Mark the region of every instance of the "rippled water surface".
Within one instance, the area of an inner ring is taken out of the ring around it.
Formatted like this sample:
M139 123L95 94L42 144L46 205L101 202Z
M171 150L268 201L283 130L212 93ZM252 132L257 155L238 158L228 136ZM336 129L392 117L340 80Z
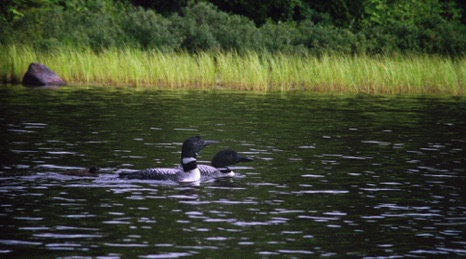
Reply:
M34 90L16 86L0 86L0 258L93 256L115 258L239 257L250 258L330 256L345 257L466 257L466 98L447 98L350 95L275 94L187 91L169 91L82 87ZM120 180L116 177L119 172L157 166L170 167L178 164L182 140L194 135L221 142L204 148L198 160L207 164L218 150L229 147L255 160L235 166L236 177L229 180L204 182L197 186L184 186L153 181ZM95 165L101 168L102 174L97 178L81 178L59 174L68 169L86 168Z

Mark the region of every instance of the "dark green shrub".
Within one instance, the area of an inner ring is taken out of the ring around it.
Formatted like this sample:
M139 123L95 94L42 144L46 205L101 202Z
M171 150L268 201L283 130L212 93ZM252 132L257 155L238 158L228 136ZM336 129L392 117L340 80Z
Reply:
M399 51L397 47L396 48L398 39L390 30L384 27L380 26L375 26L364 29L360 32L362 36L365 49L368 54L392 54L395 52Z
M370 53L378 52L389 53L395 52L400 53L430 54L453 55L464 55L466 51L466 29L465 25L460 23L460 12L453 1L439 1L435 0L426 2L418 1L369 1L376 4L372 9L365 7L366 17L360 21L361 31L370 44L368 44Z
M199 3L185 8L183 16L173 16L172 19L175 26L175 31L183 36L182 48L190 51L209 50L234 50L239 51L254 48L256 41L255 37L257 30L253 22L243 17L228 14L217 10L213 5L206 3Z
M25 15L20 19L18 19L14 22L13 22L11 27L14 32L10 39L15 43L27 43L34 44L43 40L44 35L44 31L43 24L44 23L43 16L43 11L41 12L29 13Z
M11 27L6 20L7 19L2 19L0 16L0 44L4 44L11 43L13 42L14 32Z
M28 13L20 19L13 23L12 28L15 32L11 40L15 43L23 43L46 49L54 46L67 45L77 47L90 47L96 50L109 47L116 46L121 42L121 31L119 27L115 25L115 18L108 13L96 13L84 12L76 14L65 12L60 8L56 7L48 9L40 9L36 11Z
M184 16L182 17L176 15L171 18L175 26L174 30L178 32L183 38L181 46L182 48L193 52L201 50L215 49L219 49L220 46L214 35L211 25L222 19L222 13L218 12L213 6L209 4L203 3L188 7L184 11Z
M259 41L261 44L263 49L269 52L281 52L288 53L293 52L296 47L298 38L299 40L300 33L295 24L293 23L279 23L277 24L269 22L259 27Z
M237 52L260 51L320 55L324 53L347 54L387 54L402 53L454 55L466 55L466 26L458 21L459 11L453 7L452 12L445 11L434 3L436 8L432 10L420 3L400 1L401 7L394 3L384 1L386 10L393 8L401 12L393 14L376 8L365 8L366 16L346 27L335 27L331 22L330 16L305 5L298 8L296 22L266 22L259 27L249 18L220 11L214 6L204 1L187 1L199 3L186 6L179 15L163 16L150 9L134 8L123 0L98 0L94 1L50 1L45 5L35 8L19 5L22 14L9 19L0 15L0 44L29 44L40 49L49 50L65 46L98 50L106 48L129 46L138 48L177 51L184 50L192 52L207 50L233 51ZM422 8L420 16L413 16L410 11ZM403 5L412 8L404 10ZM291 19L291 12L285 16ZM383 3L378 0L371 3Z
M93 50L98 50L121 45L122 32L120 27L116 26L117 22L113 16L105 14L91 13L80 17L81 25L80 23L80 28L89 39L89 45Z
M357 38L350 30L341 28L334 27L333 25L316 25L310 21L304 21L298 26L300 37L299 42L304 46L309 49L312 54L320 55L326 53L334 53L349 54L354 52L356 42Z
M420 47L424 52L447 55L462 55L466 54L466 28L454 22L449 22L442 19L423 19L419 25L419 39Z
M413 53L417 53L421 52L420 39L419 40L420 32L419 28L412 24L397 23L391 26L390 26L385 29L386 33L392 34L397 39L393 42L394 46L394 50L398 52Z
M214 34L222 50L235 50L241 52L249 50L254 50L258 48L257 44L258 42L258 30L255 25L252 21L243 17L236 15L225 16L226 19L221 23L217 24L214 28Z
M170 20L151 10L145 10L142 8L137 8L133 9L131 8L124 14L120 25L129 45L135 45L147 49L171 50L180 48L182 38L175 32L170 31L172 24Z
M440 17L427 17L424 19L420 19L420 22L415 24L407 24L399 22L395 22L382 26L377 26L365 28L361 31L366 40L367 52L373 54L381 53L386 54L400 53L427 54L456 55L464 55L466 52L466 30L463 26L445 20Z

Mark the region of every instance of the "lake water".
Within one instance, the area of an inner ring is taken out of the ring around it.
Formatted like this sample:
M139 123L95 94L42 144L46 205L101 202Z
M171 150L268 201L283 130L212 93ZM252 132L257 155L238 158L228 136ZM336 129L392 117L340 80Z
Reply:
M21 258L33 257L168 258L188 257L205 258L254 258L331 256L342 257L466 257L466 98L454 97L341 95L306 93L271 94L219 91L141 90L122 88L68 87L57 89L28 89L21 86L0 86L0 258ZM117 179L118 172L159 166L168 167L178 165L182 141L195 134L221 143L205 147L197 159L207 164L218 150L229 147L255 160L235 166L236 177L229 180L204 182L197 186L185 186L154 181L134 181ZM97 178L83 178L61 175L64 170L94 166L101 167L102 174Z

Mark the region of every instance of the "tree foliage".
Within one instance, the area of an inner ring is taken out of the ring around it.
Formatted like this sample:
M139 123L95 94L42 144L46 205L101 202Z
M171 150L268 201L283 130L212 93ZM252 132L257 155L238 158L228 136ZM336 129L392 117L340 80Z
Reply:
M362 53L366 54L389 53L430 53L452 55L462 55L466 53L466 27L463 15L466 5L463 1L457 0L306 0L272 0L268 1L246 0L47 0L5 0L0 3L0 44L23 43L46 49L60 46L89 47L97 50L112 47L131 46L143 49L198 51L206 50L288 52L295 52L319 55L323 53Z

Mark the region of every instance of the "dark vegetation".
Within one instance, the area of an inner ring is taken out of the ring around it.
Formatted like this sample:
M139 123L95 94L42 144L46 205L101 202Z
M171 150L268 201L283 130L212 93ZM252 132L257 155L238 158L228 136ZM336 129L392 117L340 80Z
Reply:
M466 54L466 20L463 16L466 4L463 0L341 0L272 0L268 1L246 0L218 0L204 1L182 0L27 0L2 0L0 4L0 44L27 44L42 50L51 50L62 47L89 48L97 51L108 48L132 47L147 50L178 51L196 52L206 50L234 51L241 53L249 51L290 53L319 55L324 53L333 54L433 54L457 56Z

